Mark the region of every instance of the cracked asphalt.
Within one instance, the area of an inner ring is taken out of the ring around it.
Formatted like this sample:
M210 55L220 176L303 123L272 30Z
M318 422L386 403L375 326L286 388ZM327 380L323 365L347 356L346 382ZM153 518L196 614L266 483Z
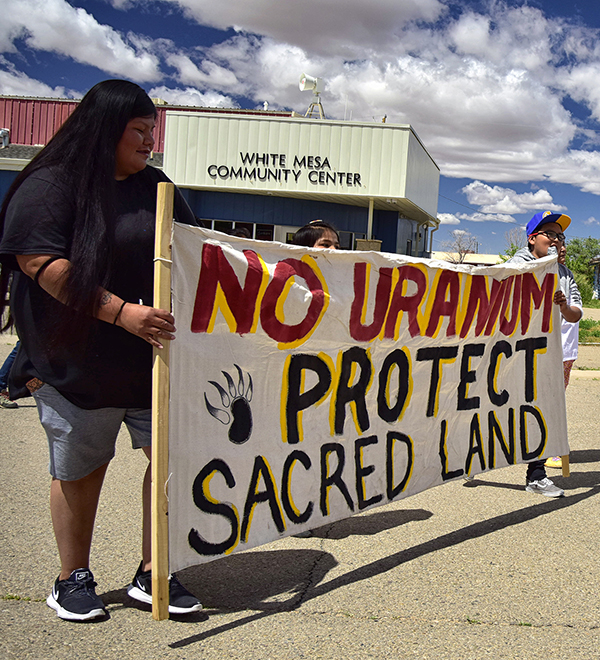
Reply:
M341 659L386 658L451 659L508 658L588 660L600 657L600 624L598 542L600 538L600 347L586 347L585 370L574 371L567 397L572 476L567 479L552 471L567 496L557 501L524 492L524 465L490 471L470 483L459 480L320 529L310 538L289 538L179 573L180 580L201 598L206 608L200 613L159 622L152 619L150 609L127 598L126 589L139 563L141 509L138 496L145 464L141 454L130 449L126 432L119 439L117 455L109 469L99 509L91 564L110 617L97 623L77 624L61 621L44 602L59 569L48 509L47 449L32 399L23 401L17 410L0 409L0 596L0 658L104 660L155 659ZM0 361L7 355L15 338L0 336Z

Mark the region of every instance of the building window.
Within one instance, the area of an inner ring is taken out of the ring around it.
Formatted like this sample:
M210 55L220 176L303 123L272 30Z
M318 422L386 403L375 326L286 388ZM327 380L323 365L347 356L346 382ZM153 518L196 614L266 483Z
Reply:
M274 226L267 224L255 224L255 238L259 240L273 241L274 235Z
M212 229L228 234L231 234L233 229L233 222L229 221L224 221L216 220L212 222Z

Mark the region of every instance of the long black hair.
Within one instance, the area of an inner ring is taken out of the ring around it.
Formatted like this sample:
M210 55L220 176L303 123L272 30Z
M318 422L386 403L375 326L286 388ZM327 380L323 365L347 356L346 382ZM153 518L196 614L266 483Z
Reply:
M89 90L77 107L49 142L16 178L7 193L0 211L0 237L3 232L7 209L15 193L28 176L42 168L54 167L72 192L76 205L70 256L71 267L64 289L67 316L75 310L83 317L91 319L99 305L98 286L105 286L110 276L109 268L111 245L111 220L114 214L115 176L115 156L117 145L129 121L134 118L156 116L156 108L144 90L134 83L123 80L108 80L99 83ZM0 265L0 316L4 310L10 275L9 267ZM1 330L10 327L10 319Z
M292 244L309 247L313 247L320 238L328 231L332 232L336 235L339 242L339 235L337 230L331 225L321 220L313 220L298 230L294 236Z

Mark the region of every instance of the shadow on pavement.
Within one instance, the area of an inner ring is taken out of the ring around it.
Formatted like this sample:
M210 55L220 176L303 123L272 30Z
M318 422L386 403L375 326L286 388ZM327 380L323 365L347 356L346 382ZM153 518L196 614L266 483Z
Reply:
M188 588L193 572L199 588L202 582L205 589L213 587L211 599L218 595L213 586L227 577L229 584L221 584L223 602L219 601L220 608L232 607L233 611L250 608L262 611L169 644L170 648L181 648L241 627L279 612L293 611L305 602L332 592L338 589L387 572L405 563L439 550L446 549L475 538L483 537L511 526L527 522L546 514L575 505L600 493L600 487L595 486L589 490L566 497L554 499L540 497L536 498L537 504L475 523L415 546L405 549L339 576L325 583L320 583L328 571L336 565L336 561L330 554L311 550L239 554L195 569L188 569L183 573L190 574L190 580L186 580ZM261 600L269 594L282 593L296 591L291 598L277 602L265 602ZM581 475L581 481L598 481L598 473L586 473ZM227 570L223 572L224 562L228 562ZM251 584L244 584L249 579ZM308 586L301 590L303 584Z
M429 519L434 513L421 509L401 510L378 512L358 517L352 517L312 530L312 537L337 540L343 539L353 535L374 535L386 530L394 528L413 521L423 521Z
M583 463L600 462L600 450L596 449L590 449L586 450L575 450L570 452L570 463Z
M520 490L525 492L525 485L521 485L502 482L496 482L487 480L479 479L476 476L473 480L469 481L464 481L463 487L468 488L475 488L485 486L515 490Z

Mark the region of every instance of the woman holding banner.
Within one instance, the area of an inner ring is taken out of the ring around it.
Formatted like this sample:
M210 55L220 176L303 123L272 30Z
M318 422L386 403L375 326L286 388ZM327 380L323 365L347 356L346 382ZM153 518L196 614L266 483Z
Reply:
M10 273L15 274L10 293L11 311L22 342L10 375L10 393L14 399L32 393L49 442L50 456L52 521L62 567L47 603L63 619L83 621L107 614L88 565L97 506L106 470L114 454L115 441L122 423L126 424L134 445L150 457L151 431L151 380L152 348L174 338L174 320L169 311L152 308L154 239L157 183L169 180L159 171L145 165L154 145L155 106L142 88L127 81L109 79L92 88L49 143L18 176L6 195L0 214L0 303L3 309ZM151 603L150 511L150 470L144 477L142 562L127 593L144 603ZM173 577L170 583L170 612L185 613L200 610L202 604ZM179 193L175 194L175 218L182 223L196 224L194 216Z

